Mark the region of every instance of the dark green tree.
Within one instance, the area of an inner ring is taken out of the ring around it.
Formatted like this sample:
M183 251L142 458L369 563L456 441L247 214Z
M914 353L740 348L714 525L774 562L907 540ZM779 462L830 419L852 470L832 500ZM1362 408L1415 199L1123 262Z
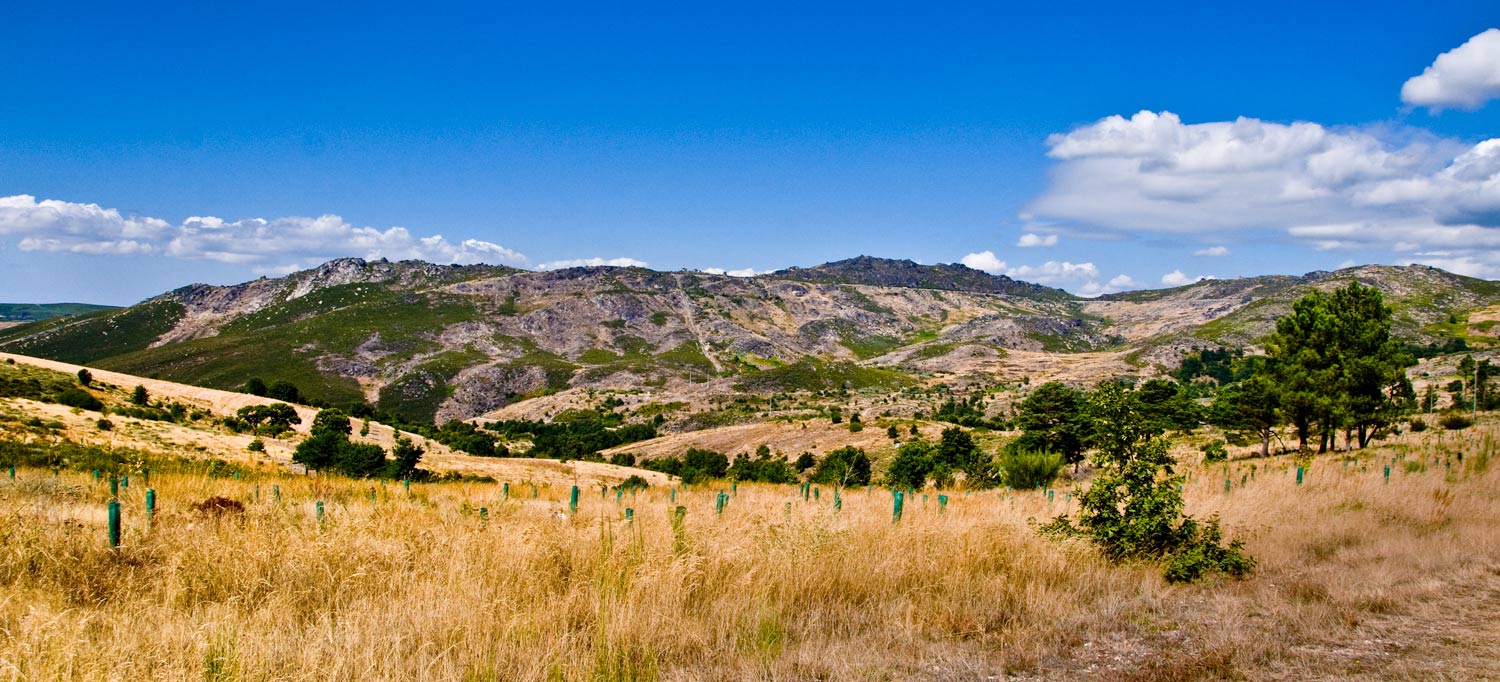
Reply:
M90 386L93 378L91 372L87 369L80 369L76 374L79 384L86 387Z
M241 392L264 398L267 394L267 387L263 380L258 377L252 377L242 387Z
M396 438L391 452L392 458L387 467L386 477L396 479L409 479L420 478L418 474L420 462L425 453L425 449L417 445L408 438L401 436Z
M348 436L352 434L352 427L350 419L343 411L335 408L320 410L315 417L310 428L310 434L315 435L328 432L341 434Z
M1171 429L1189 431L1200 425L1203 420L1202 408L1191 399L1182 385L1170 379L1154 378L1143 383L1135 390L1144 416L1165 430Z
M149 394L146 388L142 385L136 385L132 394L132 403L139 406L147 406L149 403Z
M1016 422L1022 432L1021 447L1028 450L1054 452L1062 455L1067 463L1075 465L1082 461L1084 448L1090 433L1090 426L1085 408L1086 400L1083 392L1059 382L1049 382L1037 388L1020 404Z
M1258 375L1221 389L1209 410L1209 422L1225 430L1252 433L1261 441L1261 457L1269 456L1269 445L1276 428L1281 422L1281 399L1279 390L1274 380L1264 375Z
M1392 423L1415 399L1404 370L1415 362L1390 334L1392 312L1377 289L1352 282L1328 295L1316 290L1294 302L1292 313L1278 320L1276 330L1266 341L1270 368L1280 389L1282 410L1297 430L1301 447L1307 450L1310 437L1318 436L1319 452L1326 452L1340 429L1357 432L1361 448Z
M273 383L266 389L266 397L290 403L303 403L303 398L297 386L287 381L281 380Z
M931 455L932 445L923 440L912 440L901 445L887 470L886 477L887 484L893 487L919 489L925 487L927 478L933 471L934 463Z
M236 413L239 419L258 433L278 434L290 430L293 424L301 424L301 419L293 407L284 403L274 403L266 405L253 405L240 408Z

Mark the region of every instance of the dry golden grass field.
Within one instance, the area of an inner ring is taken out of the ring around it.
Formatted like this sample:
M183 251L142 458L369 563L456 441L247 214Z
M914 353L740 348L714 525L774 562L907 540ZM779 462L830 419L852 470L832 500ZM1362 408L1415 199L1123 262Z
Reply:
M1289 458L1234 463L1209 469L1193 466L1185 492L1191 514L1218 513L1260 564L1248 580L1169 586L1156 565L1109 565L1090 546L1041 540L1028 524L1070 507L1069 492L950 491L945 511L932 490L908 500L902 520L894 524L889 491L855 489L803 499L796 486L712 485L673 490L660 484L635 496L584 488L576 515L567 513L567 485L513 486L504 500L501 483L396 484L288 475L270 467L240 478L161 473L150 476L159 509L148 527L139 473L122 490L124 543L111 551L105 532L109 485L86 472L0 469L0 679L418 680L891 680L1500 679L1500 474L1490 464L1493 421L1465 431L1409 434L1398 444L1312 459L1299 486ZM216 495L244 503L244 512L207 513L193 506ZM670 509L686 507L683 525L674 531ZM722 515L714 512L719 492L731 494Z

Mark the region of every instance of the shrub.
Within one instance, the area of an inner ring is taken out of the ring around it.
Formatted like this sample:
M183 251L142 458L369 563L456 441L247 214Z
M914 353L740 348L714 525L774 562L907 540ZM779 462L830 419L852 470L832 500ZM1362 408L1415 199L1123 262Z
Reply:
M1229 454L1225 445L1224 441L1215 440L1203 446L1201 450L1204 454L1204 463L1222 462L1229 458Z
M255 438L247 444L247 450L253 452L265 452L265 447L264 442L259 438Z
M618 485L614 488L627 491L636 490L644 490L649 488L649 482L641 476L632 474Z
M633 467L636 465L636 457L630 453L618 453L610 457L609 463L618 466Z
M1017 489L1032 489L1049 486L1057 477L1065 462L1062 455L1017 447L1005 449L1000 455L998 463L1002 481L1008 486Z
M812 467L816 464L816 460L813 454L809 452L803 452L798 457L794 466L798 472L803 472Z
M871 463L864 450L851 446L847 446L829 453L816 467L810 478L814 482L836 485L841 487L850 486L869 485L871 477Z
M86 387L92 384L92 375L90 371L86 369L80 369L77 373L77 377L79 384Z
M57 402L63 405L93 411L98 411L103 408L103 403L96 397L84 390L74 387L70 387L60 393L57 397Z
M1424 432L1429 427L1425 420L1421 419L1414 419L1409 422L1410 432L1417 433Z
M132 394L132 403L138 406L146 406L149 402L149 394L146 388L142 385L136 385Z
M932 445L922 440L914 440L903 444L898 450L895 458L888 467L885 478L888 485L899 488L924 488L928 477L932 472L934 464L931 454Z
M1080 536L1092 540L1110 560L1119 562L1140 559L1163 560L1166 579L1175 582L1191 581L1219 572L1240 578L1254 569L1254 563L1237 539L1225 546L1216 516L1203 524L1183 514L1184 502L1179 487L1184 477L1173 473L1168 441L1161 436L1161 427L1144 418L1131 394L1117 384L1102 384L1090 398L1090 408L1097 425L1095 464L1097 473L1091 486L1081 495L1079 519L1076 527L1066 513L1039 529L1048 536Z
M1438 423L1446 430L1460 430L1468 428L1473 425L1472 419L1468 416L1459 412L1450 412L1442 417Z
M240 391L242 392L264 398L267 394L267 387L263 380L257 377L253 377L246 382Z
M97 428L102 431L109 431L113 429L113 423L107 419L100 418L96 423Z

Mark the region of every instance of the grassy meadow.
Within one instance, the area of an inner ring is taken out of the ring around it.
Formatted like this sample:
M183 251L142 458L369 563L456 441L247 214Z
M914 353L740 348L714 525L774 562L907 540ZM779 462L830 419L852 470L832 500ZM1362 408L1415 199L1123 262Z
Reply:
M1188 466L1188 512L1201 517L1217 513L1260 564L1249 579L1169 586L1156 564L1110 565L1088 544L1042 540L1030 525L1075 507L1071 490L973 493L928 490L907 498L900 523L892 522L892 493L881 489L834 490L727 483L620 494L584 486L576 514L568 513L568 488L492 483L398 484L262 472L237 478L190 473L152 473L158 509L148 526L140 473L121 490L124 541L112 551L105 533L110 484L86 471L0 470L0 679L453 680L1478 679L1500 676L1500 476L1489 463L1495 423L1485 420L1465 432L1428 430L1370 450L1308 459L1300 486L1291 457ZM214 496L240 502L244 511L197 509ZM671 521L677 505L687 508L680 528ZM721 515L714 510L719 493L730 495Z

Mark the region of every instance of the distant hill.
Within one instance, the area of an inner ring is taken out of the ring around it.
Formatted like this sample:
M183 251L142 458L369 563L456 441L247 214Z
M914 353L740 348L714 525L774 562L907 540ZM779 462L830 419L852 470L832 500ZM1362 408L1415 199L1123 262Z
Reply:
M86 314L103 310L115 309L117 307L80 303L63 303L41 304L19 303L0 303L0 322L30 322Z
M796 268L751 278L634 268L590 267L543 272L497 267L340 259L303 272L230 286L190 285L127 308L39 321L0 331L0 350L222 389L237 389L250 377L294 382L306 396L331 403L365 401L410 420L472 418L521 402L533 418L547 418L569 405L570 394L603 390L622 392L646 401L710 403L742 394L772 395L800 391L896 391L918 386L996 385L1057 377L1083 383L1112 375L1149 376L1175 367L1184 351L1211 346L1253 347L1301 294L1356 279L1381 289L1396 312L1397 334L1410 343L1489 343L1500 316L1500 285L1425 267L1366 266L1329 273L1207 281L1167 290L1132 292L1087 301L1053 289L961 267L861 257L810 268Z
M1076 300L1076 297L1062 290L1016 280L1003 275L997 276L959 264L922 265L909 260L883 259L866 255L807 268L788 268L764 276L769 278L824 283L931 289L977 293L992 293L1056 301Z

